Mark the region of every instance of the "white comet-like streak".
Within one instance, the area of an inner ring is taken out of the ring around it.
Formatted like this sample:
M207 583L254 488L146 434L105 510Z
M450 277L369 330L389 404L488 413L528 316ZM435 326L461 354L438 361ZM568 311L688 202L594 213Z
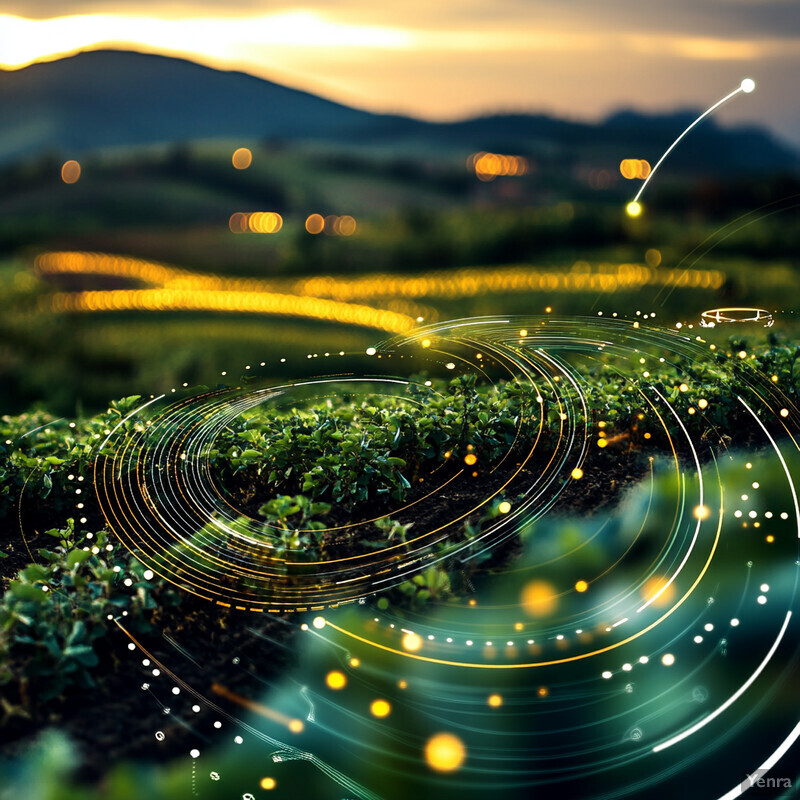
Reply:
M672 151L688 133L704 119L725 103L741 92L750 93L755 87L754 82L750 79L745 79L737 88L715 103L693 121L677 138L663 154L658 161L642 184L632 202L637 203L652 178L660 166Z
M670 747L695 733L708 724L721 714L728 708L747 690L763 671L775 653L788 627L793 612L788 611L782 626L775 641L761 663L744 684L720 706L697 723L668 740L657 745L652 748L652 752L659 752Z

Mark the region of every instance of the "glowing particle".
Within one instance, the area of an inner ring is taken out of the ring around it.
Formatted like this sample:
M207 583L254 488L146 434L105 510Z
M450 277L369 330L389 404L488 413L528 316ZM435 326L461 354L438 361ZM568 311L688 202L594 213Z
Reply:
M579 580L575 585L575 590L580 593L586 592L588 588L588 582L584 580Z
M704 409L708 407L708 402L707 400L703 398L698 401L698 406L700 409Z
M642 207L640 203L636 201L632 201L627 204L626 209L626 213L631 217L638 217L642 211Z
M687 392L689 388L687 384L682 382L679 386L679 391L683 393L683 392Z
M423 339L421 343L423 348L429 348L431 345L431 340L426 338L427 339Z
M341 671L330 671L326 677L326 682L329 688L336 690L344 688L347 682L346 676Z
M271 777L263 777L260 782L260 787L265 790L271 790L273 789L278 785L275 779Z
M741 90L745 93L752 93L755 88L755 81L749 78L742 79L740 86Z
M61 179L66 184L73 184L77 182L81 175L81 167L78 161L72 160L68 160L62 165L61 172Z
M232 156L232 164L235 169L242 170L249 168L252 162L252 152L247 148L242 147L235 150Z
M503 514L509 513L511 509L511 504L507 501L502 501L498 506L498 511Z
M503 702L502 696L498 694L491 694L488 699L488 705L495 708L501 706Z
M674 665L675 661L675 657L672 653L667 653L662 656L661 661L664 666L670 666Z
M376 348L372 347L368 347L370 348L367 348L366 353L367 355L372 356L376 354Z
M527 336L529 334L528 333L527 329L521 329L519 332L519 336L523 338Z
M415 633L409 631L403 638L402 645L407 651L414 652L419 650L422 645L422 638Z
M707 506L703 505L699 505L695 507L694 512L695 519L701 520L705 520L709 518L711 514L711 509Z
M449 362L445 365L448 370L452 370L455 369L455 365L453 362Z
M315 629L321 629L325 627L326 621L324 617L319 616L314 618L312 623Z
M442 772L451 772L456 770L463 764L466 754L465 747L459 738L450 733L437 733L428 740L425 749L425 757L428 764L432 769Z
M383 718L389 715L391 711L391 705L386 700L380 699L376 699L371 704L369 708L374 717Z
M540 687L537 691L537 695L540 697L544 697L548 696L549 692L548 688L543 686L544 687Z
M464 456L464 462L470 466L474 465L477 461L477 456L471 453Z
M599 439L597 443L598 447L602 448L606 447L608 443L605 439L601 438L602 439Z
M697 644L699 644L703 642L703 637L700 635L696 635L693 641Z
M351 667L355 668L359 667L361 662L358 658L354 657L349 660L349 662Z
M241 744L243 743L243 739L242 737L237 735L238 736L234 737L234 742L237 744Z
M605 679L609 679L612 678L613 674L612 672L607 670L602 673L602 677Z
M581 468L574 468L571 473L571 477L575 480L579 480L583 477L584 473Z
M408 686L408 684L406 680L400 680L398 683L398 687L403 690L405 690Z
M626 663L622 665L622 670L628 672L632 670L632 664L628 663Z
M642 664L646 664L650 661L649 660L648 656L642 656L639 658L639 662Z
M784 408L780 410L780 415L785 418L786 417L788 417L789 413L789 411L785 408Z
M288 727L291 732L296 733L301 733L304 728L303 722L297 719L292 719L289 723Z
M776 540L775 539L774 535L770 535L772 534L766 536L766 542L768 543L772 543Z
M200 754L199 750L193 748L190 752L190 756L194 759L199 758Z
M729 624L733 627L737 627L740 623L739 619L737 618L732 618Z
M144 571L143 576L145 580L151 580L154 576L154 572L148 569Z
M765 593L769 591L770 588L768 584L764 583L760 585L760 591Z
M762 605L766 604L768 598L764 595L759 595L757 599L757 602Z
M529 615L539 617L548 615L554 612L557 606L557 593L554 587L544 581L534 580L525 585L522 592L521 601L522 606Z
M674 584L669 584L666 578L655 576L647 580L644 585L642 591L643 598L657 607L668 605L673 600L675 592Z

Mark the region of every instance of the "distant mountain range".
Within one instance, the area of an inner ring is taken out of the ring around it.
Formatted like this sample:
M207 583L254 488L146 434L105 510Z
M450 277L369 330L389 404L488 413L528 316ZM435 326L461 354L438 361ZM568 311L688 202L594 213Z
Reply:
M544 115L495 115L448 123L434 123L401 116L372 114L239 72L220 71L180 59L122 51L91 51L14 71L0 71L0 161L7 162L50 152L69 157L100 148L213 139L312 141L348 144L415 145L421 148L479 150L558 156L563 160L589 163L630 156L656 159L698 112L684 111L663 115L646 115L633 111L619 112L597 124L568 121ZM800 155L758 127L720 127L713 119L704 121L675 152L670 163L677 169L742 172L799 168Z

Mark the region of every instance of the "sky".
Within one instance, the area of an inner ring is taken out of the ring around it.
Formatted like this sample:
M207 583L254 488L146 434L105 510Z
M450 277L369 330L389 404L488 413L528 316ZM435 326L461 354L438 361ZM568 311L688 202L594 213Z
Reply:
M757 92L734 99L718 114L722 121L766 124L785 139L800 144L800 5L797 0L479 0L408 0L382 4L369 0L308 0L303 4L264 0L199 0L189 3L154 0L4 0L0 17L0 67L13 68L83 49L112 46L186 57L217 68L239 69L359 107L435 119L456 119L480 113L503 111L547 112L575 119L596 119L625 106L654 110L705 108L735 88L745 76L756 80Z

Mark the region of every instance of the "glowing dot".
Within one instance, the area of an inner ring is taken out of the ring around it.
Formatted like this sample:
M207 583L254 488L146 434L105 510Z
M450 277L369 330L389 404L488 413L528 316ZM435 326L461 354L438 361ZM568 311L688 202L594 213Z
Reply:
M639 660L640 663L642 664L646 664L650 661L649 660L648 656L641 656Z
M693 514L694 513L695 518L702 521L709 518L711 512L710 508L704 505L699 505L695 507Z
M429 348L431 345L431 340L429 339L423 339L421 343L423 348Z
M738 357L741 359L745 359L747 356L747 352L744 350L738 352Z
M785 418L786 417L789 415L789 411L787 409L783 408L780 412L780 415Z
M391 706L386 700L380 699L372 701L370 708L371 713L376 717L381 718L388 716L391 711Z
M622 667L622 670L628 672L632 670L632 664L628 663L624 663Z
M549 690L545 687L540 687L537 691L537 695L540 697L544 697L548 696L549 692Z
M767 535L766 540L767 543L772 543L776 540L775 539L774 535L769 534L771 535Z
M730 622L730 626L737 627L740 623L740 622L738 618L732 618Z
M521 598L521 602L524 609L530 615L539 617L548 615L555 611L557 604L557 593L553 586L543 581L534 580L527 584L523 589Z
M698 402L698 407L701 409L706 409L708 405L708 401L705 399L700 399Z
M612 678L613 674L611 671L605 671L601 674L604 679L608 679Z
M760 591L765 593L768 592L770 588L768 584L765 583L760 586Z
M366 351L366 354L371 356L376 354L376 348L372 347L368 347Z
M548 314L552 312L552 307L549 306L545 308L545 313L549 313Z
M74 184L79 180L81 173L81 167L78 161L72 160L68 160L62 165L61 172L61 179L66 184Z
M271 790L273 789L278 785L275 779L271 777L263 777L260 782L260 787L265 790Z
M753 482L752 484L752 488L756 489L760 488L760 484L757 482Z
M636 201L632 201L627 204L626 209L626 213L631 217L637 217L641 214L642 210L641 204Z
M742 79L740 86L741 90L745 93L752 93L755 88L755 81L749 78Z
M492 707L501 707L503 700L500 694L491 694L488 699L488 705Z
M325 627L326 621L324 617L319 616L314 618L312 623L315 629L321 629Z
M759 595L757 599L757 602L762 605L766 604L767 600L767 597L763 595Z
M442 772L450 772L458 769L465 760L466 753L465 748L460 739L450 733L437 733L428 740L425 749L425 757L427 762L432 769Z
M477 455L470 453L464 457L464 462L470 466L474 465L477 461Z
M584 580L579 580L575 585L576 591L580 593L586 592L588 588L588 583Z
M241 744L243 743L243 739L241 736L237 736L234 738L234 742L237 744Z
M689 387L686 383L681 383L679 386L679 391L683 393L683 392L687 392Z
M341 671L331 671L326 677L326 682L329 688L336 690L344 688L347 682L346 677Z
M704 638L700 635L696 635L694 638L694 642L697 644L698 644L702 643L703 639Z
M145 580L151 580L154 576L154 572L148 569L144 571L143 576Z
M576 480L578 480L582 478L584 474L583 470L580 468L574 468L571 473L571 477Z
M199 705L193 705L192 707L192 711L195 713L199 713L201 709Z
M670 666L674 665L675 661L675 657L672 653L667 653L662 656L661 662L665 666Z
M355 668L359 667L361 662L358 658L354 657L352 658L351 658L349 662L351 666Z
M788 519L788 514L787 512L783 512L780 514L780 518L784 520Z
M453 362L449 362L445 365L448 370L452 370L455 369L455 365Z
M303 723L300 720L294 719L289 722L288 728L291 732L296 733L300 733L303 731L304 727Z
M415 633L411 632L405 635L402 641L402 646L407 650L413 652L420 649L422 645L422 640L420 636Z
M499 504L498 509L499 513L505 514L509 513L511 509L511 505L509 501L504 501Z
M190 756L195 759L199 757L200 756L200 752L196 749L192 749L190 752Z
M408 683L404 680L400 680L398 683L398 687L403 690L407 688L408 687Z

